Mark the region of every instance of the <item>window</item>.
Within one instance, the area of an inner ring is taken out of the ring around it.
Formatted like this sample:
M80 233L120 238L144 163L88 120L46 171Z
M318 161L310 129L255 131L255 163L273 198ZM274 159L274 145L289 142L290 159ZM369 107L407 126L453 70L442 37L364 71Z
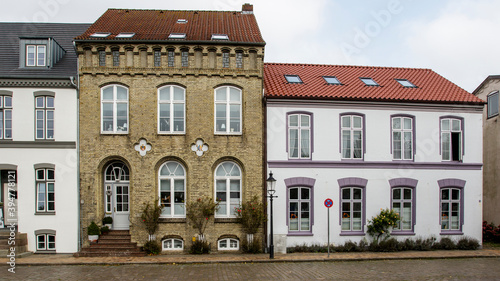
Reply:
M136 33L128 32L122 32L118 34L115 38L132 38L135 34Z
M288 83L297 83L299 84L304 83L302 81L298 75L285 75L285 77Z
M154 50L154 66L156 67L160 67L161 65L161 51L159 50Z
M229 40L229 38L227 34L212 34L211 39L212 40Z
M412 160L414 148L413 149L414 128L413 123L414 117L396 116L392 118L392 152L394 160Z
M170 239L166 239L162 241L162 250L167 251L183 250L184 249L184 245L183 240L179 239L171 238Z
M230 66L230 56L229 51L223 51L222 54L222 67L225 68L229 68Z
M218 240L218 250L239 250L239 241L236 239L228 238L224 238L226 239L222 239Z
M50 96L35 96L35 105L36 127L36 139L54 139L54 97Z
M323 76L323 77L327 84L332 85L341 85L340 81L335 77L333 76Z
M112 85L101 88L101 133L128 133L128 89L122 86L118 85Z
M312 114L289 114L288 117L288 134L289 138L288 142L289 158L292 159L311 159L311 132Z
M360 80L364 82L366 86L380 86L371 78L360 78Z
M362 217L363 193L361 188L353 187L347 187L341 189L341 204L342 224L342 231L362 231Z
M166 86L158 89L158 133L185 133L185 89L177 86Z
M341 151L343 159L362 159L364 152L364 116L360 115L341 115Z
M99 50L98 53L99 62L99 66L104 66L102 67L106 66L106 54L104 50Z
M113 50L112 52L113 62L113 66L119 66L120 64L120 55L119 50Z
M440 214L441 234L461 234L462 226L464 222L464 193L465 181L458 179L446 179L437 181L440 188Z
M55 212L55 176L54 169L35 169L36 175L37 203L36 212L40 213L41 212Z
M12 97L10 96L0 96L0 139L12 139Z
M236 53L236 67L239 68L243 68L243 52L239 51L237 52Z
M341 230L341 235L364 235L364 226L366 218L365 214L366 198L366 190L367 180L362 178L342 178L338 180L340 190L339 211Z
M181 53L181 66L184 67L188 67L189 65L189 55L187 50L182 50Z
M240 134L241 132L242 117L241 116L241 90L237 88L229 86L225 86L216 89L215 92L215 132L222 134Z
M241 205L241 171L239 166L232 162L224 162L218 166L215 173L215 197L219 204L219 208L216 212L215 217L235 217L236 213L235 209Z
M400 83L403 87L408 88L416 88L416 86L412 83L406 79L396 79L396 81Z
M463 153L463 118L459 117L441 117L441 146L442 160L447 161L461 161Z
M185 180L186 178L185 171L182 165L174 161L165 162L160 168L159 173L159 195L162 208L161 217L185 217Z
M171 39L184 39L186 38L186 34L184 33L171 33L168 38Z
M175 65L175 54L174 50L168 50L167 56L168 62L168 67L174 67Z
M296 231L306 231L311 232L311 188L307 187L294 187L288 189L288 199L289 204L288 206L289 228L289 232Z
M46 46L44 45L26 45L26 66L46 66Z
M37 251L55 251L56 249L56 238L55 234L40 234L36 235L37 242L37 246L36 247Z
M412 210L413 190L410 188L402 187L392 188L392 209L400 215L400 219L392 230L397 231L412 230L412 216L413 208Z
M178 18L177 23L185 24L189 21L186 19L179 19Z
M499 91L492 93L487 96L487 117L490 118L498 115L499 113Z
M90 37L103 38L105 38L109 36L110 34L111 36L111 33L101 32L98 32L91 34Z

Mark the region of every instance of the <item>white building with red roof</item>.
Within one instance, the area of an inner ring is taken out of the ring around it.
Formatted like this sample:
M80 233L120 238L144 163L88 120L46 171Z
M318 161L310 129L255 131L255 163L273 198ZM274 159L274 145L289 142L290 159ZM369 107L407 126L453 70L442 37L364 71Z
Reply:
M373 240L367 233L368 221L380 213L380 209L390 208L399 212L401 219L390 235L399 239L422 237L451 238L455 240L467 236L481 241L482 203L482 117L483 101L429 69L299 64L265 63L264 68L264 87L267 110L267 166L277 180L274 208L274 225L275 243L281 252L287 247L305 244L326 244L328 240L327 209L324 204L327 198L334 200L330 211L330 242L341 244L347 241Z

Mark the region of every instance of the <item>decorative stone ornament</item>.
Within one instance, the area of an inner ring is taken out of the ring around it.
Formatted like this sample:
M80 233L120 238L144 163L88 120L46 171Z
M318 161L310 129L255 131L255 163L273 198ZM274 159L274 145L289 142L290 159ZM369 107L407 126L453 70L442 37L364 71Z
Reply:
M202 156L204 152L208 151L208 145L204 143L205 142L201 139L197 139L195 143L191 147L192 151L196 152L197 156Z
M147 143L148 142L144 139L140 139L139 144L135 145L135 150L138 151L141 156L145 156L147 152L151 150L151 145Z

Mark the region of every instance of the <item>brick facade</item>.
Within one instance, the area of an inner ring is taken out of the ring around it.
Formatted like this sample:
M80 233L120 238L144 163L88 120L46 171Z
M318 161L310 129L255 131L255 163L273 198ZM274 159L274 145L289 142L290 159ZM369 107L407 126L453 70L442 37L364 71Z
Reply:
M159 167L169 159L182 163L186 171L186 200L190 201L202 196L214 197L214 173L217 166L225 160L234 161L242 169L241 198L243 202L256 195L263 199L264 176L263 171L263 119L262 86L264 45L201 45L121 44L80 42L76 44L79 57L80 91L80 177L82 242L87 243L86 227L93 220L99 223L105 214L104 168L115 159L125 163L130 171L130 231L133 241L141 245L147 241L148 236L140 218L144 203L158 202L159 190ZM242 91L242 133L238 135L220 135L214 133L214 89L225 85L237 87ZM128 112L128 134L101 134L101 87L116 83L129 89ZM158 88L166 85L176 85L185 88L185 123L186 129L184 134L158 134ZM188 249L196 232L183 218L163 219L156 234L157 239L171 235L180 235L185 243L184 249ZM206 228L205 236L212 245L212 250L217 250L217 239L223 235L236 235L241 241L245 236L235 219L217 219ZM209 149L201 157L190 149L197 139L202 139ZM142 156L133 148L144 138L152 149ZM222 67L222 52L230 52L230 65L226 68ZM168 50L175 50L175 67L168 67ZM181 51L188 51L189 63L187 67L181 67ZM161 51L161 66L154 66L154 50ZM99 66L99 53L103 49L106 55L106 66ZM236 67L236 52L243 53L243 67ZM113 50L119 50L119 66L113 66ZM257 235L263 237L263 230Z

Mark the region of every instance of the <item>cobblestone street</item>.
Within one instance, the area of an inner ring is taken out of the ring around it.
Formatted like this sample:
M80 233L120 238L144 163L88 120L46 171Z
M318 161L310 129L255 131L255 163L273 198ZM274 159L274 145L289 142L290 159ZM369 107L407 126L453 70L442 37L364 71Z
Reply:
M361 261L307 262L261 263L236 263L161 265L156 264L106 265L56 265L38 266L18 265L15 274L9 273L5 265L0 266L0 280L143 280L500 280L500 258L473 258L467 259L393 260Z

